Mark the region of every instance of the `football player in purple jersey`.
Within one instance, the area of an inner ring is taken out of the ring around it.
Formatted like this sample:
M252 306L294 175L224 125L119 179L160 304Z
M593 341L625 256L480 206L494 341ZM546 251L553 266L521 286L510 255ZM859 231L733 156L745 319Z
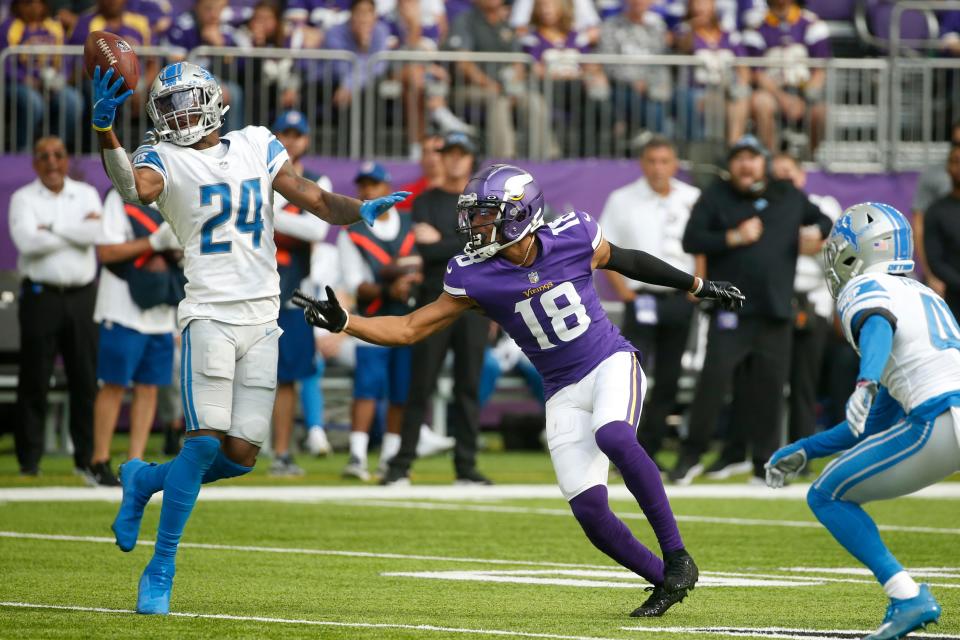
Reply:
M460 231L468 235L464 254L453 257L448 264L443 293L434 301L405 316L350 317L328 287L326 301L296 296L309 323L336 332L343 331L367 342L390 346L409 345L445 328L466 311L477 308L495 321L515 340L543 376L546 396L546 425L549 450L561 490L586 535L597 548L653 585L648 599L631 616L659 616L686 596L698 580L698 568L686 551L655 463L638 443L636 433L645 391L645 378L634 349L605 314L592 281L593 269L612 269L629 278L680 289L735 311L745 300L737 288L727 282L709 282L683 272L646 253L618 248L605 240L595 219L578 210L544 223L544 196L533 176L518 167L500 164L484 169L472 178L458 201ZM644 546L609 508L606 484L610 460L615 464L656 534L663 559Z

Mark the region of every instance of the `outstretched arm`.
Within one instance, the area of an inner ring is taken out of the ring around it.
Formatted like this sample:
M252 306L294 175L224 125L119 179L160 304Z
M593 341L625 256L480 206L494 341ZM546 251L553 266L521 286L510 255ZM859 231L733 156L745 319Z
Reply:
M387 196L367 201L361 201L357 199L326 191L313 182L297 174L290 162L286 161L273 181L272 187L293 204L332 224L341 225L349 225L363 219L368 225L372 225L377 217L409 196L410 192L396 192Z
M806 438L801 439L778 450L765 465L767 485L773 488L779 488L804 468L809 460L826 457L848 450L863 440L887 429L901 421L905 415L903 408L889 393L886 388L881 387L876 395L866 419L863 432L857 436L846 420L829 429Z
M745 298L737 288L728 282L712 282L684 272L645 252L620 248L603 239L594 252L593 267L614 271L634 280L686 291L699 298L717 300L723 309L734 310L741 309Z
M298 175L289 161L286 161L273 181L273 188L293 204L332 224L341 225L353 224L361 219L360 212L361 200L329 192L318 186L315 182Z
M117 110L133 92L128 90L118 94L123 84L123 78L119 77L111 83L115 71L111 66L102 76L100 67L96 67L92 83L92 126L95 131L101 153L101 158L106 172L114 186L124 200L148 204L154 202L162 192L164 184L164 177L156 171L146 168L134 168L112 128Z
M380 316L376 317L350 316L340 305L332 289L328 286L326 290L328 300L316 300L297 291L292 298L293 302L305 309L305 318L309 324L337 333L341 331L370 343L385 346L403 346L415 343L449 326L462 314L475 305L470 298L456 297L443 293L434 301L404 316Z

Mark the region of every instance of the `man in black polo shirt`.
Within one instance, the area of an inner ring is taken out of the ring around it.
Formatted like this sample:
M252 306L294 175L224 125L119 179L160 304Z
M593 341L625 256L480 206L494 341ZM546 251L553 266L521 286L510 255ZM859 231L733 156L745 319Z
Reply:
M487 319L475 312L468 312L449 327L413 346L410 386L401 431L400 451L391 459L389 468L381 483L386 485L407 484L410 466L415 459L420 430L448 351L452 349L454 354L454 384L451 423L455 439L454 462L457 484L492 484L476 468L476 452L479 427L479 385L489 324ZM443 281L449 259L463 251L465 239L457 233L457 201L473 173L476 150L473 141L463 132L452 132L445 135L441 153L445 176L442 186L425 191L414 202L412 213L417 250L423 260L423 280L417 297L418 305L434 301L443 291Z
M783 391L789 372L792 331L792 299L800 227L817 224L824 239L830 232L832 221L789 182L769 178L767 152L754 136L744 136L731 148L728 158L730 179L717 182L707 189L694 207L684 235L683 247L686 252L706 255L708 278L737 282L748 301L739 315L717 310L711 318L706 356L690 414L690 429L676 465L669 475L671 480L684 485L704 471L699 459L707 449L732 381L733 388L732 417L720 459L731 465L745 460L747 440L751 446L754 477L763 482L764 464L779 443Z

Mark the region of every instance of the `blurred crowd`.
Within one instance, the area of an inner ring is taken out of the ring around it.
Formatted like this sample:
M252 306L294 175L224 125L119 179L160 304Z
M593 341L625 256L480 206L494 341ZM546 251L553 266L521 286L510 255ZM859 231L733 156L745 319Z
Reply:
M0 46L82 44L91 30L109 30L126 38L135 46L178 46L185 54L199 47L236 47L235 54L200 52L191 57L221 78L229 105L227 129L270 121L286 109L299 109L315 120L334 117L366 87L378 86L380 96L403 101L406 133L413 156L428 125L471 133L483 121L487 135L485 152L494 157L518 157L517 134L530 137L527 148L537 156L586 155L601 142L571 135L559 142L553 129L571 122L603 121L599 137L629 139L642 130L694 140L704 139L707 112L721 114L711 135L730 144L751 127L768 149L781 149L782 136L801 135L812 150L824 134L824 70L812 62L832 57L829 26L797 0L513 0L313 0L33 0L12 0L7 18L0 24ZM54 57L20 55L7 61L8 94L20 116L38 127L46 114L49 129L74 145L76 123L83 121L85 87L76 63ZM456 51L488 55L523 52L536 61L531 65L496 63L490 57L441 65L426 57L413 64L364 64L371 56L390 50L412 52ZM580 62L584 53L623 55L692 55L699 61L696 68L609 60L601 64ZM256 49L345 51L355 55L360 64L337 60L324 62L248 53ZM943 49L954 53L960 41L960 18L946 11L942 17ZM160 58L147 58L140 88L148 86L158 72ZM735 64L743 56L768 58L774 66L760 67ZM27 127L20 127L19 149L28 147ZM536 87L547 77L553 85L548 93ZM135 98L142 106L143 90Z

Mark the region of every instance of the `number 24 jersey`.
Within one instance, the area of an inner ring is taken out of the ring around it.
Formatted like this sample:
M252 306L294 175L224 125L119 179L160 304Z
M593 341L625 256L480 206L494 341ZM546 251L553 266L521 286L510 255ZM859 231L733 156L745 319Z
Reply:
M602 238L600 227L589 214L576 211L564 215L536 231L541 247L532 265L523 268L499 256L481 261L460 254L449 261L443 289L451 296L471 298L514 339L543 377L547 397L583 378L606 358L620 351L635 351L603 310L592 280L592 257Z
M154 169L164 178L164 186L156 204L184 247L187 283L178 314L181 330L191 319L208 318L231 324L252 325L276 320L279 308L279 277L277 272L273 212L273 180L288 158L285 148L267 128L252 126L221 136L221 147L198 150L165 142L141 146L134 155L133 166Z

